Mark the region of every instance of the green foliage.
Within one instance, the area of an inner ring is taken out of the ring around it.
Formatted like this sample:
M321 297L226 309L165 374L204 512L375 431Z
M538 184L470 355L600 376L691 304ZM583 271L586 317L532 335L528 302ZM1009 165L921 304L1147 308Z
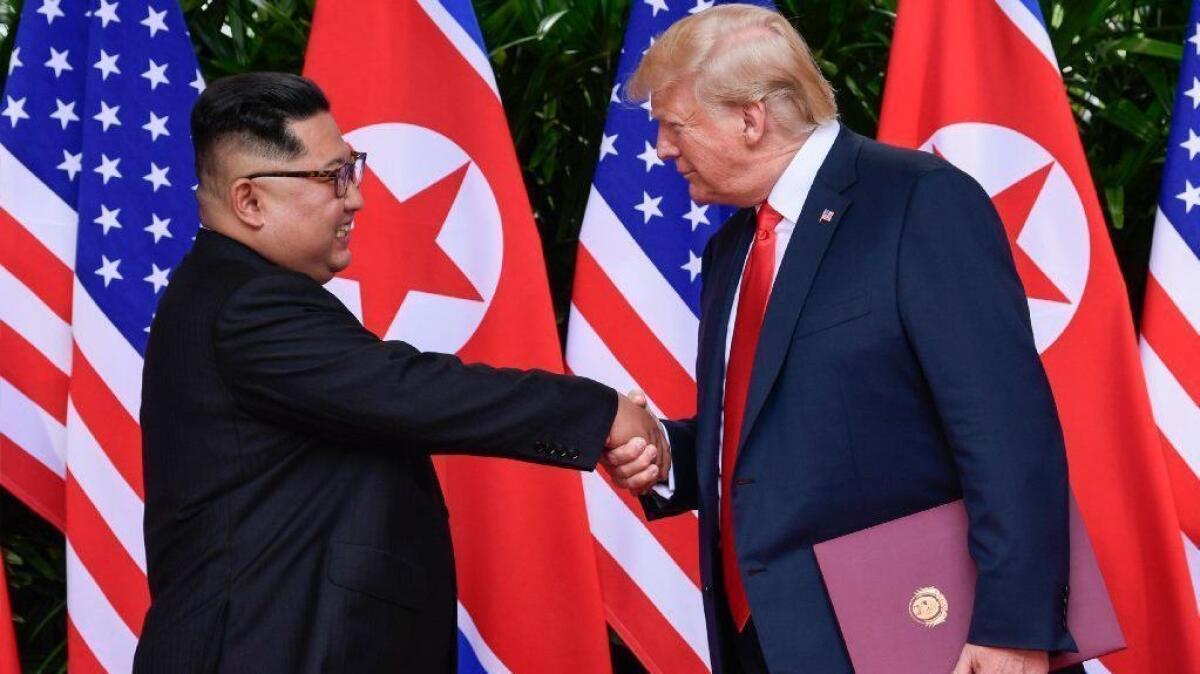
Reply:
M22 6L22 0L0 0L0 81L2 81L8 72L13 39L13 34Z
M895 18L896 0L833 0L817 3L800 0L777 0L777 7L804 35L825 76L834 86L843 123L861 133L873 137L878 125L885 73Z
M34 674L62 673L66 671L66 587L63 537L60 533L22 505L11 495L0 490L0 550L9 587L22 671Z
M1137 314L1141 304L1162 166L1178 77L1189 2L1153 2L1142 0L1059 0L1043 4L1054 47L1066 81L1094 179L1108 219L1110 234Z
M205 78L209 80L225 75L257 70L301 72L315 0L180 0Z
M640 0L475 0L544 246L555 306L562 326L570 294L576 241L590 185L629 5ZM1184 0L1041 0L1043 9L1134 307L1139 306L1188 6ZM806 36L824 73L833 82L844 121L859 132L875 135L898 0L777 0L778 6ZM206 79L251 70L301 71L315 0L180 0ZM18 633L26 666L32 671L61 671L63 626L62 538L10 504L5 495L3 544L19 620ZM0 85L5 74L22 0L0 0ZM370 56L356 53L349 45L346 68L365 67ZM353 5L344 1L340 11L353 11Z
M477 0L475 5L496 72L501 95L518 150L546 258L554 302L561 327L569 304L575 245L588 195L623 35L629 0Z

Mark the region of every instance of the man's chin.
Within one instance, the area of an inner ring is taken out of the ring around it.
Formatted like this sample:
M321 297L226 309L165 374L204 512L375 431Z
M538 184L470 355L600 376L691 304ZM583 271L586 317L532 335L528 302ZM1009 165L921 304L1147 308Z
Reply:
M716 199L707 190L698 187L689 183L688 193L691 200L701 205L706 205L716 203Z
M345 270L350 264L352 258L351 253L347 250L341 255L336 256L328 265L331 272L335 275Z

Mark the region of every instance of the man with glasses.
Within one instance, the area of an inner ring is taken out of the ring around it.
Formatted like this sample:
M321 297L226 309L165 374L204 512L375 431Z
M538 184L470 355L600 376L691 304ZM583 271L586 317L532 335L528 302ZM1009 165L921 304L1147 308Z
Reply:
M204 91L191 114L202 228L159 304L146 352L142 408L147 569L152 599L135 659L136 672L452 672L456 650L455 572L446 510L430 458L432 452L480 453L590 471L605 448L640 437L650 441L639 469L654 473L660 427L646 411L605 386L582 378L464 364L453 356L420 352L405 342L378 340L322 285L351 262L349 245L366 157L345 143L321 91L307 78L261 72L218 80Z

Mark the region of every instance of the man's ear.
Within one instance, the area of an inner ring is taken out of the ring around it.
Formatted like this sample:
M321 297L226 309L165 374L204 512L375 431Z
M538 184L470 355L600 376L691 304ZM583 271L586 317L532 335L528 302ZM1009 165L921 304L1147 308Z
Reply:
M255 230L261 229L265 223L265 217L261 201L261 195L259 190L251 179L245 178L238 178L231 183L227 192L227 197L230 209L238 220L243 224Z
M767 115L766 103L762 100L741 105L741 119L743 127L743 136L747 144L752 146L757 145L764 135Z

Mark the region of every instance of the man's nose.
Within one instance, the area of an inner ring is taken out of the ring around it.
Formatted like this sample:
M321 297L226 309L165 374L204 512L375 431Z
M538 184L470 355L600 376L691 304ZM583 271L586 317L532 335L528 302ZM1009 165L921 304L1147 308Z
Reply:
M659 159L665 161L677 157L679 153L677 147L667 139L664 133L660 131L656 140L656 152Z
M364 200L360 186L355 184L351 181L347 188L344 200L344 208L348 211L356 211L361 209L364 205Z

